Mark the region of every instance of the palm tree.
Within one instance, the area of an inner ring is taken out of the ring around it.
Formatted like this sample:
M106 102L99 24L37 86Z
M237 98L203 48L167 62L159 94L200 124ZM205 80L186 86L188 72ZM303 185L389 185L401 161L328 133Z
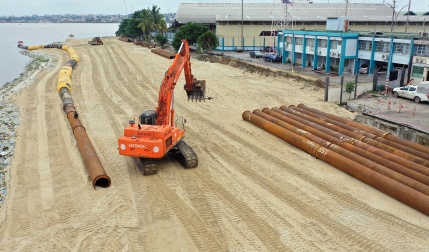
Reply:
M167 27L163 15L158 12L160 12L160 8L154 5L153 4L152 9L147 8L137 11L134 13L134 17L138 23L138 28L141 29L144 35L145 39L146 40L150 38L150 32L155 31L155 30L160 32L163 33L167 31Z
M153 30L154 24L153 19L149 10L147 9L143 9L139 11L137 11L133 14L135 18L138 23L137 27L142 30L143 34L144 34L145 40L149 37L150 32Z
M154 5L153 5L151 10L150 11L152 17L154 22L154 28L159 32L163 33L167 32L167 26L164 17L164 15L160 14L160 8Z

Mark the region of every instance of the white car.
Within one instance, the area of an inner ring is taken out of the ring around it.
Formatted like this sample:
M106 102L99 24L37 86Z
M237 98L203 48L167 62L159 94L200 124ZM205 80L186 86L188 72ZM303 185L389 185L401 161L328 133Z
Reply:
M424 82L417 85L409 85L402 87L398 87L394 88L392 92L394 97L402 97L414 100L416 103L423 102L427 102L429 99L429 82Z

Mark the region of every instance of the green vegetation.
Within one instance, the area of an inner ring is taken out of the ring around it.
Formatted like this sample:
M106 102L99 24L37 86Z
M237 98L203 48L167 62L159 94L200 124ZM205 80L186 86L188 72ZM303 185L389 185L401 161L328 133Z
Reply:
M165 36L161 34L157 34L154 39L156 43L157 42L162 48L168 41L168 40Z
M347 82L345 88L345 92L351 94L351 92L355 91L354 90L355 83L353 82Z
M349 94L349 99L351 98L351 94L354 90L355 86L355 83L353 82L346 82L345 88L345 92Z
M152 33L158 33L153 39L163 47L168 41L163 34L168 30L163 16L160 12L160 8L154 5L151 8L144 9L134 12L129 18L122 20L116 33L116 36L122 36L134 38L138 38L143 37L146 42L152 39ZM219 45L218 39L214 33L210 31L208 26L191 22L180 27L176 33L172 42L172 45L175 50L179 50L182 39L186 39L190 45L194 45L198 43L199 48L205 51L210 51Z
M209 51L209 52L214 49L219 45L219 41L217 36L212 32L211 31L207 31L198 37L197 42L200 47L205 51Z
M172 45L175 50L178 50L180 47L182 39L186 39L190 45L196 44L200 36L210 30L207 26L201 24L190 22L185 25L180 27L180 28L175 35L175 36L173 40Z
M161 33L165 33L167 30L167 26L163 16L160 12L160 8L154 5L153 4L152 8L143 9L135 12L131 15L131 18L128 18L121 21L118 31L116 31L116 36L123 36L135 38L143 36L145 40L151 39L150 33L154 31Z

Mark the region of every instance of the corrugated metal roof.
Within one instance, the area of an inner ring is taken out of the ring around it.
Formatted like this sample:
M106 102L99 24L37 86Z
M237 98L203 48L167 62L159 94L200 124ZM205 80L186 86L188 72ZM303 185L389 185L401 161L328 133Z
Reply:
M286 5L279 3L243 3L243 19L245 22L252 21L275 21L284 20L283 16L287 9L287 20L306 21L324 21L329 17L338 17L345 16L346 7L346 3L297 3ZM242 21L242 3L181 3L175 17L176 21L180 23L194 22L199 23L216 23L216 21ZM350 21L392 21L392 10L389 6L382 4L364 4L358 3L352 4L348 3L347 16ZM423 21L422 16L410 16L409 21ZM402 21L406 20L406 16L398 15L397 20Z

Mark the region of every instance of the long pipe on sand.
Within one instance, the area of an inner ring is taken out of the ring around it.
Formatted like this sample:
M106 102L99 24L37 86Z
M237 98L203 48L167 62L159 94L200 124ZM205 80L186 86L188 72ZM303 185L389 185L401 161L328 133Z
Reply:
M31 50L35 50L43 48L55 48L64 50L68 52L70 58L61 69L58 75L56 88L63 102L63 109L68 119L79 148L82 158L92 180L93 187L99 186L105 188L109 187L111 183L111 179L106 173L86 132L86 131L78 117L78 114L75 108L74 103L71 97L72 83L71 78L72 70L76 65L79 59L74 49L68 46L60 44L53 44L34 46L24 46L20 43L17 47L24 49Z

